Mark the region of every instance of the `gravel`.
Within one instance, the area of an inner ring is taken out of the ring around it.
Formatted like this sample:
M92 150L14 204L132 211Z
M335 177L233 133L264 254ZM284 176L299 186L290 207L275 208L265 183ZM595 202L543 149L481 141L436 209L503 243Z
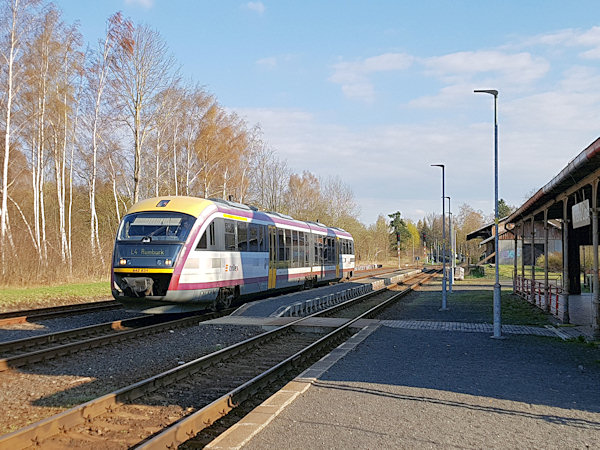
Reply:
M129 311L122 309L111 310L80 314L19 324L4 325L0 325L0 342L4 342L68 330L83 327L132 318L141 316L139 312Z
M218 325L201 323L197 326L184 329L177 329L131 341L114 344L13 371L0 373L0 403L3 407L4 414L0 416L0 435L12 431L73 406L90 400L220 349L264 332L261 327L253 326Z

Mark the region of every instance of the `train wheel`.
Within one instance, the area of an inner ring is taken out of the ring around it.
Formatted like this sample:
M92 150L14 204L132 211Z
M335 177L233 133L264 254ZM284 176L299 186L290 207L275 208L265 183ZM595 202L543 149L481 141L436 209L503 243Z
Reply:
M218 295L210 308L216 311L217 310L221 310L230 308L233 300L235 296L230 289L225 289L221 288Z

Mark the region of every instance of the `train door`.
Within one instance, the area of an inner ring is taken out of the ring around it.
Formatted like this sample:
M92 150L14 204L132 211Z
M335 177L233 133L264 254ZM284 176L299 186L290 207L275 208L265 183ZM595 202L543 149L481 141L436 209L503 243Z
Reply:
M339 237L336 236L335 241L334 256L336 263L336 278L339 279L340 277L340 246Z
M272 289L276 287L277 258L277 240L276 227L272 226L268 226L269 234L269 261L268 284L268 289Z

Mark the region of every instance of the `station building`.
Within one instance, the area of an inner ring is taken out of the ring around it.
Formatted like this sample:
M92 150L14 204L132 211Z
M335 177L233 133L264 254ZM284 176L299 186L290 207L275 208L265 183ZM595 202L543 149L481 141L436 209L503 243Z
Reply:
M531 245L532 236L517 236L517 246L515 251L514 240L514 234L510 231L506 229L506 221L507 217L499 220L499 246L498 257L499 263L504 265L512 264L516 255L518 266L524 263L527 267L531 265L533 260L537 260L541 256L546 254L543 233L543 225L541 222L535 224L536 229L533 237L534 243L533 248ZM476 264L481 265L488 263L495 264L496 260L495 237L495 229L493 221L466 235L466 239L470 240L478 238L482 239L479 245L482 250L479 260ZM562 252L562 247L561 224L555 221L549 221L549 239L547 252L550 254Z
M596 339L600 338L599 269L598 253L599 237L598 220L600 173L600 137L574 158L553 178L513 213L503 220L502 243L500 247L500 263L513 262L513 287L515 292L541 308L554 314L565 323L573 323L587 327ZM531 255L550 255L560 253L558 277L552 278L549 268L549 257L545 258L543 274L534 272L534 259ZM506 242L512 241L512 258L508 257L511 253Z

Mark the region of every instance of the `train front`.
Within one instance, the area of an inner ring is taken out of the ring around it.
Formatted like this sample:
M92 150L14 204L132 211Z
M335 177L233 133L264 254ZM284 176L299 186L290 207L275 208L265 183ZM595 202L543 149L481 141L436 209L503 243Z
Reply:
M169 301L169 287L174 272L174 268L196 219L193 215L170 209L168 204L174 199L150 199L137 205L121 220L115 243L112 265L112 293L115 299L121 302L129 309L144 310L162 305Z

